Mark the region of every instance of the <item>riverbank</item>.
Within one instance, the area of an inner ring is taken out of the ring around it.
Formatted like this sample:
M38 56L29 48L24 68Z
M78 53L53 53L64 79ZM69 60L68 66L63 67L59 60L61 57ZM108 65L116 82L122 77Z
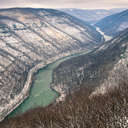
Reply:
M15 98L15 99L10 101L10 104L5 107L4 107L3 111L2 108L0 111L2 114L0 118L1 121L9 114L20 105L23 101L29 97L29 93L31 86L32 82L33 74L42 68L43 68L49 64L54 62L64 57L71 56L74 54L81 54L86 52L84 51L88 52L84 49L79 49L81 50L76 51L78 52L74 51L70 52L59 55L55 57L51 58L44 63L45 62L42 62L37 65L31 69L28 73L27 79L24 87L21 93L16 97Z

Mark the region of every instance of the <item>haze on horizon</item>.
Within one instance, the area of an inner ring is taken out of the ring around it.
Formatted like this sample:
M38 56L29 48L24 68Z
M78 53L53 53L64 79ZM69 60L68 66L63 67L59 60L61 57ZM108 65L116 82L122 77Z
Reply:
M0 1L0 8L4 8L21 7L25 7L42 8L74 8L91 9L102 9L119 8L128 8L128 0L53 0L55 1L47 0L4 0Z

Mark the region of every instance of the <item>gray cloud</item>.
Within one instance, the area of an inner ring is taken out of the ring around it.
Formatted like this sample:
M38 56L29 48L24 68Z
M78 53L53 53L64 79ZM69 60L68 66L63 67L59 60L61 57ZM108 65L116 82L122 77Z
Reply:
M91 8L89 9L94 8L114 8L121 7L128 8L128 0L1 0L0 3L0 8L17 7L34 7L39 8L37 7L42 8Z

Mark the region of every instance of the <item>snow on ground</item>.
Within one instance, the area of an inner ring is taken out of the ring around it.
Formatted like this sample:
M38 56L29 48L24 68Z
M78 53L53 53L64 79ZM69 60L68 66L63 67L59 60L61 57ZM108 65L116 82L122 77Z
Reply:
M105 41L108 41L112 39L112 37L107 35L103 32L99 29L101 28L96 27L96 30L103 36L104 36Z

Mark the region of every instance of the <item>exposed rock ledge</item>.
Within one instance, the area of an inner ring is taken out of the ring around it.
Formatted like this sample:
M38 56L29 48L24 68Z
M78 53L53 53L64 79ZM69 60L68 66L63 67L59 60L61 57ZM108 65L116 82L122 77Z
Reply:
M40 69L43 68L49 64L54 62L57 61L57 60L70 55L75 54L81 53L85 51L85 48L84 50L82 49L77 50L79 51L74 51L61 54L62 55L58 55L55 57L51 58L45 62L42 62L37 65L31 69L28 73L27 79L24 87L22 91L19 95L14 98L14 100L11 100L10 103L3 108L0 108L0 121L4 120L7 115L8 115L21 104L24 100L28 98L30 89L31 87L32 82L32 78L35 72L36 72ZM65 96L65 93L63 96L63 93L56 89L54 90L56 91L61 94L60 95L59 99L58 97L56 101L60 101L60 100L62 101Z

